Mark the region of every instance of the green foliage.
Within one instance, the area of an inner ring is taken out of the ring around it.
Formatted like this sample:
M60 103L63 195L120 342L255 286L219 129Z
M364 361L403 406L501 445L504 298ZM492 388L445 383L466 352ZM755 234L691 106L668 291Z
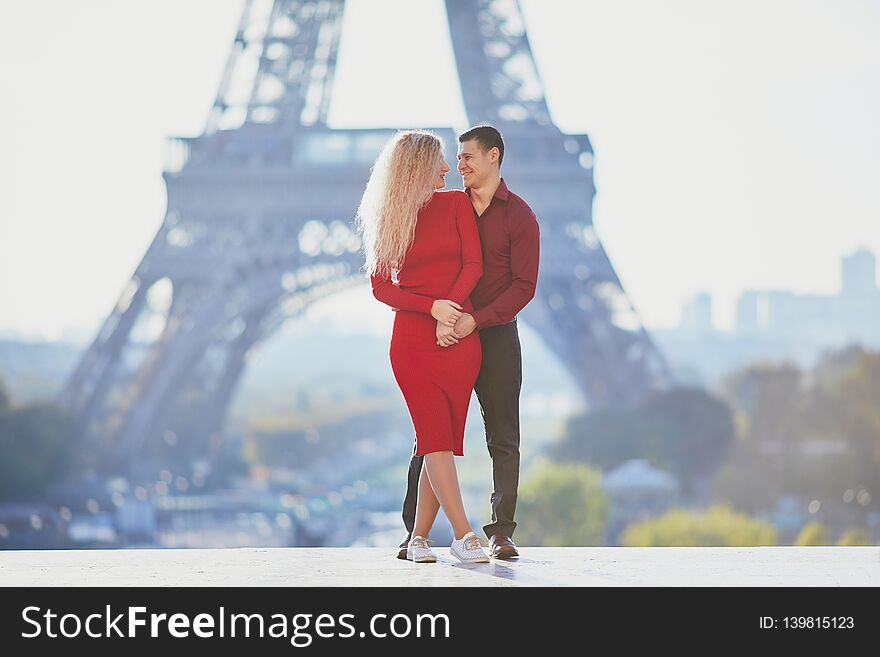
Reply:
M825 530L822 524L816 521L811 521L804 525L793 544L797 546L825 546L830 544Z
M847 489L880 490L880 376L880 352L868 352L858 346L825 355L812 372L803 372L792 364L758 364L731 375L722 385L722 394L734 410L739 432L736 448L716 479L715 494L739 508L753 511L773 508L780 495L794 495L802 499L822 501L824 513L840 513L840 498ZM880 508L880 496L875 496L868 504L857 506L852 503L845 513L856 513L855 522L865 522L867 514Z
M7 411L11 408L11 402L9 394L1 377L0 379L0 413L3 413Z
M0 500L32 498L39 495L49 483L65 476L69 471L75 447L74 430L71 420L63 410L51 403L37 402L22 407L10 408L0 412Z
M677 388L654 393L637 409L605 410L573 418L554 453L561 460L572 459L593 464L605 470L614 468L633 458L643 458L660 468L671 472L679 479L685 497L695 494L698 482L710 479L733 445L735 436L732 417L726 404L702 390L694 388Z
M648 445L661 444L663 427L635 412L611 409L596 411L590 414L577 416L570 419L560 443L555 447L554 456L561 460L572 459L593 464L604 470L611 469L628 460L644 455L644 450Z
M843 546L867 546L871 545L871 542L867 532L861 528L853 528L843 533L838 540L838 545Z
M607 501L600 487L601 472L582 464L565 464L549 461L544 461L532 469L520 486L517 507L517 524L516 541L522 545L539 546L583 546L604 544L604 530L607 512Z
M624 529L619 540L621 545L642 547L659 546L743 546L776 545L777 539L776 530L771 524L737 512L725 505L719 505L700 512L694 512L682 509L674 509L656 518L631 524Z

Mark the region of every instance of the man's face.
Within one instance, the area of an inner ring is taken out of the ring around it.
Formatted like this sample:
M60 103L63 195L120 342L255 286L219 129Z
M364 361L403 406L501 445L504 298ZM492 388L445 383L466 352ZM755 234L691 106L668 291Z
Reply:
M490 179L497 166L498 154L498 148L492 148L485 152L476 140L469 140L458 144L458 171L463 179L465 188L478 188Z

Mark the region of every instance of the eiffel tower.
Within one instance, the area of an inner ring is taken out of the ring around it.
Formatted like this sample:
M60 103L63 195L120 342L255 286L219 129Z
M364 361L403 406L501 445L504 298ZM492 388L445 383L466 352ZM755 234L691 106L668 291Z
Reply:
M103 326L75 369L59 400L78 420L90 446L84 466L108 472L134 471L139 463L172 451L176 458L195 458L221 435L226 412L240 376L255 347L310 304L349 287L367 284L353 216L376 154L395 129L337 130L327 126L345 0L246 1L218 92L202 136L171 139L176 161L163 173L169 201L163 223ZM506 140L505 179L533 207L541 226L541 261L537 294L520 315L567 368L590 409L636 403L650 391L670 384L669 368L638 319L592 226L593 151L587 134L563 134L551 120L517 0L446 0L446 11L466 113L471 125L487 121L500 129ZM432 128L452 150L458 145L451 127Z

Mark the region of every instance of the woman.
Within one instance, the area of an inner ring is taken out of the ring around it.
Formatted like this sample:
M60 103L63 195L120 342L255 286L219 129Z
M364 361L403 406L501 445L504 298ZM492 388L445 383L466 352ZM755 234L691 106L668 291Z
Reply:
M471 394L481 363L481 343L477 331L459 340L454 333L454 324L463 312L474 312L468 297L482 274L481 244L469 197L463 191L435 191L445 187L445 174L451 169L444 160L442 140L428 131L399 131L385 146L375 162L358 211L357 223L362 236L374 297L396 309L389 352L392 369L410 413L416 434L414 454L425 455L419 484L415 527L407 549L407 557L416 562L433 562L437 560L426 539L441 505L455 532L450 553L463 562L489 562L468 521L461 498L454 457L463 455L464 427ZM397 285L392 280L392 272L397 272Z

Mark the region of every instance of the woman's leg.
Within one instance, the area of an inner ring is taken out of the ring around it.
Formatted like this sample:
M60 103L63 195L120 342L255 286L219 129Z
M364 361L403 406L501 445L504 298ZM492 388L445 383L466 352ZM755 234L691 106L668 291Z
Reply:
M459 539L472 530L466 515L463 504L452 450L446 451L432 452L425 455L423 476L427 474L432 489L443 509L452 526L455 540Z
M425 467L424 458L419 480L415 521L412 536L421 536L427 538L440 508L440 504L431 486Z

